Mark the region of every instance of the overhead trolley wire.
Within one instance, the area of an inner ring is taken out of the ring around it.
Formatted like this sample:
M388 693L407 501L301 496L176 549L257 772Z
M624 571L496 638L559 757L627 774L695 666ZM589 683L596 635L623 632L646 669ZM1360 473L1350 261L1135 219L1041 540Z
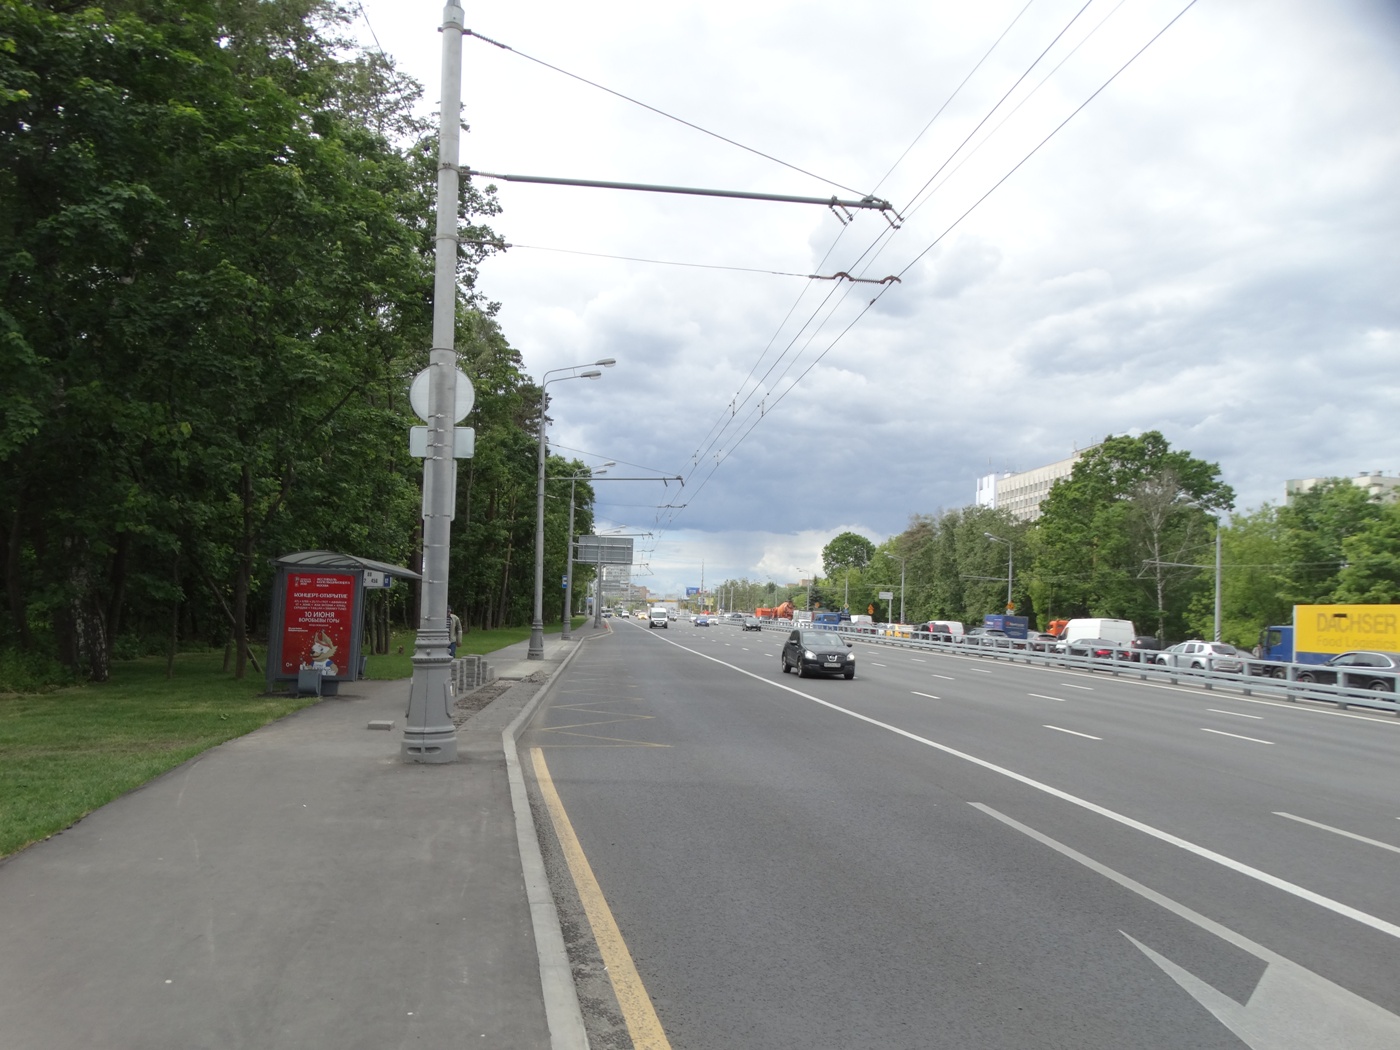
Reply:
M1084 4L1055 37L1026 69L958 146L952 151L944 162L914 195L909 204L917 200L944 169L1025 79L1035 67L1073 25L1094 0L1085 0Z
M1028 161L1099 95L1194 6L1197 0L1190 0L1184 7L1022 158L952 222L926 247L898 272L899 277L905 274L954 230L969 215ZM888 291L894 285L883 285L877 293L835 337L832 341L773 401L774 408L810 373ZM767 410L747 427L725 453L724 459L747 438L767 414ZM722 459L717 459L714 466L698 486L691 490L690 501L695 499L718 469Z
M812 172L720 134L579 75L566 70L469 29L463 29L464 35L475 38L600 90L731 145L832 186L863 196L868 196L864 192Z
M805 287L786 314L730 402L730 420L756 394L778 363L785 357L802 333L831 298L830 293L819 303L811 316L765 373L746 394L744 389L755 374L780 334L807 293ZM884 183L962 90L977 71L997 48L1035 0L1028 0L1025 6L1020 10L921 130L913 139L882 178L877 186ZM722 413L697 447L694 457L696 464L702 456L707 456L714 443L710 439L718 426L722 437L726 421ZM852 263L847 266L847 271L852 272L876 246L887 241L893 235L894 229L884 229L876 240ZM850 227L843 225L815 269L822 270ZM846 298L842 296L832 311Z

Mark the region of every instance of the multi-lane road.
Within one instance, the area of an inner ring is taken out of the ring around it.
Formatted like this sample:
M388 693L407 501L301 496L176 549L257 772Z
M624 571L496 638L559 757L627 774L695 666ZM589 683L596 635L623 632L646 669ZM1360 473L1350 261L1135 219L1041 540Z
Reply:
M783 632L674 624L665 631L617 620L611 636L588 642L519 742L594 1044L697 1048L1212 1048L1390 1050L1400 1047L1400 719L993 660L855 643L856 679L802 679L779 672Z

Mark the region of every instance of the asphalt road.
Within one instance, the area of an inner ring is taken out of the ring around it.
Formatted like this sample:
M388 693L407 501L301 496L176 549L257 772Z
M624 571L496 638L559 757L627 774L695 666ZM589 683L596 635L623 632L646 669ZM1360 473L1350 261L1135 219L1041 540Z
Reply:
M856 644L857 679L799 679L778 670L783 632L675 624L663 631L621 620L611 638L589 645L521 741L522 753L538 754L654 1009L662 1045L684 1048L1210 1048L1395 1050L1400 1032L1400 719L998 661ZM582 955L597 924L547 834L560 910ZM616 1017L629 1011L592 988L584 998L595 1046L628 1045Z

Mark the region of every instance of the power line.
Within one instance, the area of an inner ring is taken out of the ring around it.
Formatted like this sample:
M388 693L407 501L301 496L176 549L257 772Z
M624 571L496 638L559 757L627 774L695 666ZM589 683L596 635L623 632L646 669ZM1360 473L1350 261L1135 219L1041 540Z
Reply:
M600 90L714 138L835 187L863 196L864 192L819 175L705 128L586 78L568 71L469 29L464 29L464 35L476 38L535 63Z
M1169 29L1194 6L1197 0L1190 0L1180 11L1018 162L961 214L932 242L897 273L902 276L952 232L961 222L1029 160ZM774 408L806 377L884 295L893 285L884 285L877 293L831 342L773 401ZM744 441L767 413L766 409L762 416L752 422L724 454L725 459ZM715 464L700 485L692 490L690 500L695 499L718 469L723 458L717 457Z
M759 355L749 373L743 381L730 402L730 417L731 421L739 410L746 406L755 394L763 385L776 367L786 357L807 327L811 325L821 311L830 301L834 290L822 299L807 320L799 329L780 354L774 360L762 377L757 380L748 392L744 393L745 388L763 362L769 350L806 294L805 288L786 315L766 347ZM1027 4L1021 9L972 69L920 132L914 138L910 144L882 178L879 184L883 184L952 101L1016 24L1035 0L1028 0ZM722 416L712 425L695 453L695 461L708 454L728 428L727 421ZM883 242L887 244L892 237L894 230L881 231L881 235L851 264L847 267L847 271L852 271ZM835 250L846 231L845 225L827 251L817 268L824 268L827 260ZM1007 93L1009 95L1039 61L1045 51L1027 69ZM795 356L779 376L777 382L781 381L798 361ZM807 347L825 325L824 320L813 332L802 349ZM1006 97L990 109L978 127L987 120ZM844 294L832 308L831 314L845 301ZM1072 19L1054 40L1058 40L1073 23ZM958 153L955 149L947 160L951 160ZM1086 0L1085 8L1093 1ZM1054 41L1044 50L1048 52ZM946 160L940 170L948 164ZM929 181L937 177L938 171ZM716 435L716 427L720 428ZM916 199L920 194L914 194ZM1079 18L1077 12L1075 19Z

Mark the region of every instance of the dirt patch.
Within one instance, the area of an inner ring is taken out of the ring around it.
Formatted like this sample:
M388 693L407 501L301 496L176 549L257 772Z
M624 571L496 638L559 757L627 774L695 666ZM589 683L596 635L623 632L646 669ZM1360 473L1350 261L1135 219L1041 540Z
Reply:
M459 728L475 714L488 706L503 694L515 686L528 683L537 686L548 679L548 674L543 671L537 671L523 679L497 679L487 683L464 695L455 702L452 713L453 725Z

